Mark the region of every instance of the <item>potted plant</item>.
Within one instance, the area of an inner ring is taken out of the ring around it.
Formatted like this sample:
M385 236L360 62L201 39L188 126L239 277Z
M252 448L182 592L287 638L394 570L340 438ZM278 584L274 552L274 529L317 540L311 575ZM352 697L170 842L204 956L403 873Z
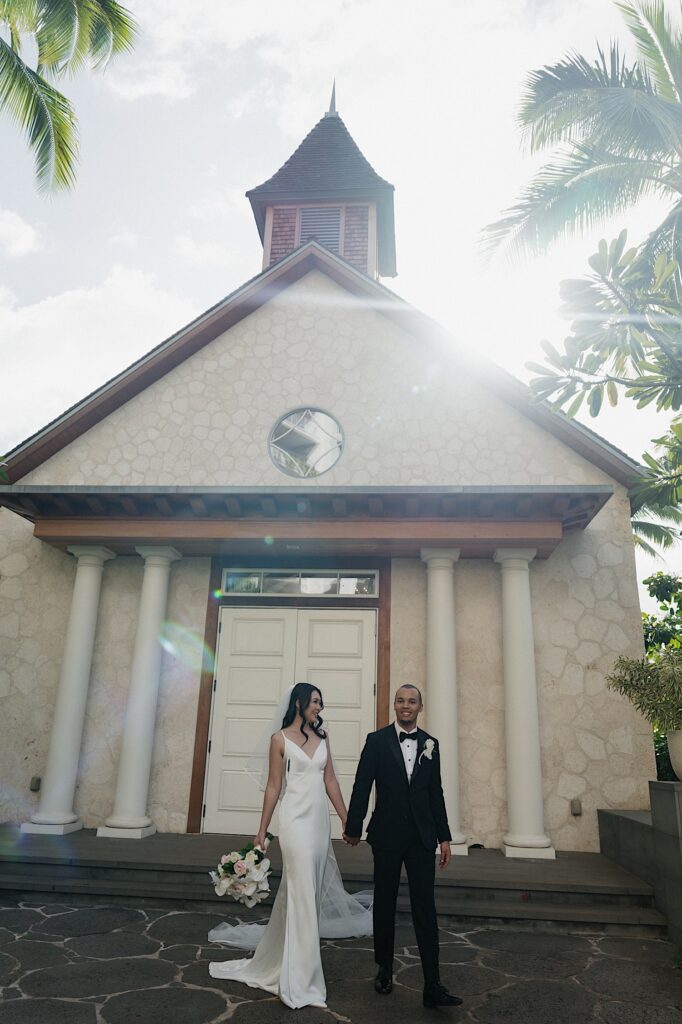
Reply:
M658 732L666 733L671 764L678 779L682 781L682 648L666 649L640 660L621 657L617 660L612 673L607 679L609 686L629 699Z

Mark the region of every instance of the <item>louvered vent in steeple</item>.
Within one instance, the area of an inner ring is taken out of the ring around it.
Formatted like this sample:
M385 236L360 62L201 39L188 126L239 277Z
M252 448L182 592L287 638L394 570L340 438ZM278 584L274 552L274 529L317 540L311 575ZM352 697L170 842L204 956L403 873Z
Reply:
M300 212L300 245L314 239L335 253L340 253L341 207L303 207Z

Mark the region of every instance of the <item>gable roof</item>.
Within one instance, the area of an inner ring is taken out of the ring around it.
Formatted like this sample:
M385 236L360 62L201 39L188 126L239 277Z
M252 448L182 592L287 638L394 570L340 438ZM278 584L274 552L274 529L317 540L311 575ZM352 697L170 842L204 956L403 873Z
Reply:
M271 178L246 193L252 207L261 239L264 239L266 207L276 202L313 201L374 200L377 205L377 230L379 274L388 278L396 275L395 236L393 198L394 186L379 176L361 152L339 115L335 113L327 113L314 127L291 156Z
M6 457L9 479L14 483L198 351L228 329L271 300L311 271L320 271L354 297L394 322L407 333L440 346L449 360L459 362L489 390L619 482L629 487L643 470L639 464L613 445L586 427L534 399L528 387L490 361L471 354L460 347L446 330L393 293L314 241L310 241L256 276L13 449Z

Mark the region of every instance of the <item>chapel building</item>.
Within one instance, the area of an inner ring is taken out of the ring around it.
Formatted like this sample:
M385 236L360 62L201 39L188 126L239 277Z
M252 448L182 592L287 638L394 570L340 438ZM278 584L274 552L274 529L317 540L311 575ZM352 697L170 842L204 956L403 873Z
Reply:
M287 686L302 679L321 687L336 769L347 801L366 733L392 721L392 694L400 684L415 683L425 693L422 726L438 738L454 852L465 855L474 842L516 857L553 857L556 850L598 850L597 808L644 808L655 769L650 729L629 703L606 688L606 678L618 655L640 656L642 635L628 492L638 465L595 433L535 402L524 385L469 351L381 282L396 275L393 187L366 161L333 105L274 176L247 193L263 245L263 269L249 281L16 448L8 457L10 483L0 487L0 687L2 695L0 820L21 821L26 832L64 833L87 827L104 836L144 838L155 831L255 834L262 797L243 765Z

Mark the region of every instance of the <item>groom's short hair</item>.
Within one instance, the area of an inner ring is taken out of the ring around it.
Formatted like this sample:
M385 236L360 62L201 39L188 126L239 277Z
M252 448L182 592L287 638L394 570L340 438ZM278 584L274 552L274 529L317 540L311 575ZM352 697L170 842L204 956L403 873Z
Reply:
M416 691L419 697L420 704L423 704L423 700L422 695L420 689L416 685L407 683L402 685L397 689L411 689ZM396 698L398 690L393 698Z

